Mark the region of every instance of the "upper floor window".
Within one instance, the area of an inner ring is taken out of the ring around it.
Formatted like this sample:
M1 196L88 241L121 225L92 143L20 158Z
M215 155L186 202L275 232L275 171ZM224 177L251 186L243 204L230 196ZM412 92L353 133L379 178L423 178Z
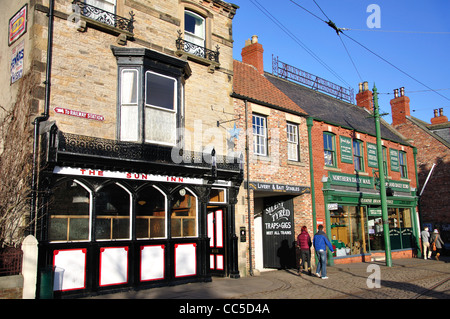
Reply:
M324 155L325 165L327 166L336 167L336 148L335 135L331 133L325 132L323 133L324 151Z
M253 148L254 154L258 155L262 155L264 156L268 155L267 148L267 118L263 116L259 115L253 114L252 120L253 132Z
M354 139L353 142L353 155L354 167L356 171L364 171L364 157L363 142L359 140Z
M185 10L185 40L195 44L201 47L205 47L205 19L201 16L191 11Z
M406 178L408 177L407 170L407 166L406 153L402 151L399 151L399 159L400 173L402 178Z
M287 131L288 153L288 160L297 161L299 161L299 142L298 129L298 125L291 123L287 123Z
M85 3L102 10L89 10L89 18L93 19L112 26L115 26L114 16L107 13L115 14L115 10L116 0L85 0ZM87 8L83 9L87 11Z

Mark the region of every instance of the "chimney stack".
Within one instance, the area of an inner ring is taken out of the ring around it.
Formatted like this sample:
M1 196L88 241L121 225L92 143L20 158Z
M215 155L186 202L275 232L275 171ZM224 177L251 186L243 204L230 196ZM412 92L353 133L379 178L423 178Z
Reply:
M373 111L373 96L372 91L369 90L368 86L368 82L366 81L367 82L359 83L359 91L357 95L356 96L356 104L361 107L363 107L370 111Z
M434 118L431 118L431 124L441 124L449 122L447 116L444 116L443 113L443 108L440 108L439 111L439 117L438 115L438 111L436 108L434 111Z
M247 40L245 47L241 50L242 61L253 66L258 70L260 74L264 74L263 53L264 51L262 45L258 41L258 36L253 35L251 40Z
M392 120L392 124L394 127L398 125L406 123L406 117L410 115L410 104L409 106L410 99L405 95L405 91L403 86L402 88L394 90L394 98L390 102L391 106Z

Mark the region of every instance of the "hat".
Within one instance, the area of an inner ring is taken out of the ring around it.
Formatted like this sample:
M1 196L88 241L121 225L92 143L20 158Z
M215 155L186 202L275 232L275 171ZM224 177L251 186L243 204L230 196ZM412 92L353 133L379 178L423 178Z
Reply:
M438 233L438 230L436 229L434 229L434 233Z

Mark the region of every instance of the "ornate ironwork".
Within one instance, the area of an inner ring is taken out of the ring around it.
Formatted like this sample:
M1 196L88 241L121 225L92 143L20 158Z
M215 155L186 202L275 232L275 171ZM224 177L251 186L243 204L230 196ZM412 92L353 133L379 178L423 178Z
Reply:
M206 48L185 40L182 37L182 33L179 29L178 32L178 37L176 41L176 46L177 50L183 51L205 59L219 63L219 51L220 47L217 45L215 51Z
M329 94L337 98L348 102L354 104L354 90L351 88L345 88L334 83L319 77L297 68L278 60L278 57L273 57L272 64L272 73L277 76L283 78L292 80L301 84L309 86L313 89L319 91Z
M53 146L56 150L56 153L63 153L77 155L86 155L90 156L121 160L153 163L202 168L211 168L212 165L211 154L187 151L174 147L160 145L119 141L66 133L58 130L56 139L49 137L48 140L50 151ZM240 172L240 159L236 157L229 157L216 155L217 170ZM52 146L51 140L57 140L56 145Z
M134 14L132 10L129 14L131 18L129 19L119 16L115 14L96 7L91 5L87 4L80 0L75 0L71 3L75 11L75 12L79 12L82 16L89 18L113 27L133 33L134 27Z

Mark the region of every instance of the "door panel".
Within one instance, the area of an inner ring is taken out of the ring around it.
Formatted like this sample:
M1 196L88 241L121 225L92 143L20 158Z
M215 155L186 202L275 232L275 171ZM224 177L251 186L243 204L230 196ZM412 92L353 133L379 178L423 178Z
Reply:
M219 275L225 275L225 240L224 209L218 209L216 210L209 210L207 216L207 233L210 240L210 270L212 274Z

